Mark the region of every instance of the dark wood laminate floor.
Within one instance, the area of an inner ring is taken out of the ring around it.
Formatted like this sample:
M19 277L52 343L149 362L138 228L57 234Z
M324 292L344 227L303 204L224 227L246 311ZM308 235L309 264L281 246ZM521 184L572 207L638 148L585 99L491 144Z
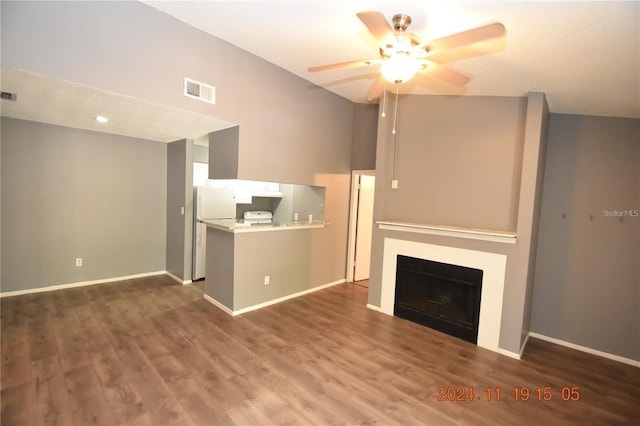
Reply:
M367 288L346 283L232 319L203 299L198 286L180 286L164 276L1 299L1 425L105 425L124 424L157 425L355 424L582 425L640 424L640 369L531 339L521 362L397 318L391 317L366 309ZM473 388L475 400L438 401L439 394L448 399L454 395L439 388ZM528 401L515 401L514 386L531 390ZM548 385L552 401L540 401L536 389ZM562 388L576 387L578 393L564 393L579 400L563 401ZM487 400L487 387L491 388L492 401ZM496 400L498 387L501 391L501 401Z

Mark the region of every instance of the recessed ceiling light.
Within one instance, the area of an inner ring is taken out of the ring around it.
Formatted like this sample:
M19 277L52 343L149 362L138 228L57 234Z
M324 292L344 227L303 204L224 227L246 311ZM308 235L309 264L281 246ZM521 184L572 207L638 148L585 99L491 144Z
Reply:
M101 115L97 115L99 116L96 116L96 121L98 121L100 123L106 123L110 120L106 117Z

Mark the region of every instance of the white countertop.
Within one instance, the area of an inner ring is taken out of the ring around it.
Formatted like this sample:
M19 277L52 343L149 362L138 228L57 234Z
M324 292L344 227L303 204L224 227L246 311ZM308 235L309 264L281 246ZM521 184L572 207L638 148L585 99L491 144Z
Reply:
M232 219L218 219L216 220L204 220L201 222L211 228L227 232L234 233L262 232L269 231L278 231L304 229L324 228L326 222L320 221L315 221L311 223L305 222L277 223L263 224L249 224L239 223Z

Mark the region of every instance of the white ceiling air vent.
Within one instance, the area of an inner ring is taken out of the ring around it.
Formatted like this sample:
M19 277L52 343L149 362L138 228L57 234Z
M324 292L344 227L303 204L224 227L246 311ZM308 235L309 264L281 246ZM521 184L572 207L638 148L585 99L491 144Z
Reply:
M184 82L184 95L188 97L200 100L208 103L215 104L215 87L185 77Z

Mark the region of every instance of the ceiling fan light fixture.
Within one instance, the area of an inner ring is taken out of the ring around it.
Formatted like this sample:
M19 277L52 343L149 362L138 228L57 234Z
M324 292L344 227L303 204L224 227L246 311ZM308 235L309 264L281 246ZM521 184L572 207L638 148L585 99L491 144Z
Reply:
M414 59L407 55L401 54L392 57L385 61L380 68L380 72L388 82L400 84L411 79L420 68L420 64Z
M355 14L378 43L380 58L351 61L309 68L309 72L326 71L376 65L380 65L380 75L367 94L367 100L376 99L386 92L385 81L399 85L412 79L417 72L432 68L431 76L453 86L463 87L471 78L439 65L444 61L451 61L484 54L492 52L480 51L473 46L479 43L504 38L505 30L504 25L497 23L481 26L426 42L422 41L420 37L407 31L411 21L411 16L404 14L393 15L393 26L388 25L387 18L380 12L366 11Z

